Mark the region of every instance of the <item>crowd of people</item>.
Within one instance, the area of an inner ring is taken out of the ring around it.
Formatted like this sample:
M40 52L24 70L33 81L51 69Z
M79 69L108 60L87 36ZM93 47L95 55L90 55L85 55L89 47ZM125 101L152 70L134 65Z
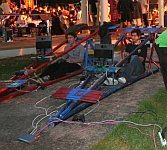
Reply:
M48 33L50 29L50 31L52 35L57 35L64 34L66 29L74 25L74 24L78 24L82 23L81 10L80 5L75 6L75 7L71 5L66 7L61 6L51 7L46 6L40 7L34 7L34 9L28 8L27 9L24 5L19 8L18 7L15 3L10 3L8 11L3 11L3 10L0 5L0 14L8 14L6 15L1 15L0 17L1 27L4 26L7 30L8 28L23 27L42 27L42 30L40 30L40 33Z
M109 6L108 13L108 17L111 22L117 23L121 23L122 27L137 26L146 26L146 28L149 24L148 21L149 5L149 1L147 0L108 0ZM92 16L93 25L97 24L96 23L97 18L98 14L98 10L97 12L99 0L89 0L89 6L90 4L89 10L89 14L93 15Z
M119 0L118 3L117 8L118 12L120 15L121 23L122 27L128 27L132 25L137 26L142 26L142 21L143 23L146 27L149 25L148 22L148 17L147 19L149 4L148 0Z
M28 8L27 9L25 5L21 5L20 8L13 2L14 3L11 2L8 6L10 7L5 6L5 9L2 9L4 6L3 2L0 7L0 14L15 14L20 15L16 20L19 24L23 24L30 21L35 19L39 19L38 16L31 16L33 14L43 14L48 13L46 14L51 14L58 17L61 22L68 27L74 24L75 23L81 23L82 21L81 13L81 9L80 5L71 5L51 7L46 6L40 7L35 6L34 9ZM148 0L108 0L109 4L109 19L113 22L123 21L128 18L132 24L132 22L136 25L141 25L142 19L143 19L145 25L147 26L149 24L145 21L147 20L148 6L149 5ZM88 1L89 5L88 9L89 13L89 20L94 22L92 23L96 23L98 12L98 6L99 0L90 0ZM25 14L28 14L29 16L25 16ZM3 19L1 15L1 20ZM133 20L133 19L137 19L138 20ZM126 14L129 13L130 11L130 14Z
M82 13L81 6L80 4L74 5L58 5L54 7L45 6L41 7L37 6L34 6L34 9L30 8L31 7L26 8L25 4L18 7L14 2L7 5L10 7L4 6L3 2L0 6L0 14L11 14L7 16L4 16L0 15L0 19L1 25L5 26L5 28L24 27L35 26L42 27L42 30L39 31L43 33L47 33L50 31L52 35L56 35L63 34L65 33L66 29L74 25L74 24L78 24L82 23L82 19L81 15ZM110 21L114 23L120 23L121 27L138 26L145 26L145 27L149 26L148 17L149 8L149 4L148 0L108 0L108 21ZM100 8L99 6L100 0L88 0L88 10L89 22L93 22L90 24L95 26L100 24ZM5 12L3 8L3 7L6 7Z

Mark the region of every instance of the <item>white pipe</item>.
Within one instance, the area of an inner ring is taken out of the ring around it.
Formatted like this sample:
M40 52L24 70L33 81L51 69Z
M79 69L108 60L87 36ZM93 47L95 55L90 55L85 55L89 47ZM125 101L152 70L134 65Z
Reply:
M82 15L81 13L82 19L82 23L84 23L88 24L88 0L81 0L81 7Z
M159 0L159 25L163 27L164 27L164 0Z
M108 22L108 0L100 0L101 12L101 24L103 24L103 22Z

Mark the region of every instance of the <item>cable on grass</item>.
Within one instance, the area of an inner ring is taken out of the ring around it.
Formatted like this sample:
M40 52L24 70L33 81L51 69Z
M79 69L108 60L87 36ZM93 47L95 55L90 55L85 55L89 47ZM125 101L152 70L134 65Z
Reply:
M145 111L141 111L131 112L128 114L141 114L140 117L141 117L146 114L152 115L154 118L155 116L155 120L158 121L158 117L157 113L151 110L147 110Z

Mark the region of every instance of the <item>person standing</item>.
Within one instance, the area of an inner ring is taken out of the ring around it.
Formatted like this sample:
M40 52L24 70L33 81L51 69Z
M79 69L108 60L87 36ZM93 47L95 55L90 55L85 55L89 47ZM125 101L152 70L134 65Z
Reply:
M108 1L110 5L110 16L111 20L110 18L111 22L118 23L119 17L119 16L117 8L117 0L108 0Z
M142 22L141 24L142 16L142 11L140 2L138 0L134 0L133 4L134 8L133 15L133 21L134 25L139 27L140 25L141 27Z
M77 19L76 24L81 24L82 22L82 12L80 7L79 5L76 9L77 14L76 19Z
M160 34L158 38L157 37L155 44L156 42L156 50L159 60L160 67L162 75L163 75L163 80L167 91L167 58L166 60L167 56L167 45L166 40L167 34L167 30L166 30Z
M60 21L59 17L55 11L54 14L53 12L51 16L52 18L52 22L51 31L51 35L60 35L64 34L64 30L63 30L61 21Z
M3 15L3 10L0 6L0 24L2 24L2 20L3 18L2 13Z
M74 7L75 6L69 6L69 17L68 15L69 19L69 27L73 26L76 22L76 11Z
M133 19L132 14L133 10L134 12L133 4L132 0L119 0L118 3L117 8L119 15L120 13L121 19L121 27L128 27L130 26Z
M149 5L148 0L140 0L142 12L142 15L145 27L149 26L148 21L148 11Z
M89 14L92 18L93 24L93 26L96 26L97 18L98 20L97 16L98 12L97 11L97 6L98 0L88 0L89 8Z
M67 28L65 21L65 17L62 11L60 9L58 13L59 15L59 19L61 23L60 24L62 25L62 29L64 32L65 34L65 31Z

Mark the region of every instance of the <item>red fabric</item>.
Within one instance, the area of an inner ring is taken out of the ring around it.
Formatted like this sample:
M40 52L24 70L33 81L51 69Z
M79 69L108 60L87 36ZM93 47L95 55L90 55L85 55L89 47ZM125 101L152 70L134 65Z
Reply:
M110 10L111 22L117 22L119 18L119 15L117 9L117 1L115 0L108 0L108 1L110 5Z
M99 100L100 100L104 92L105 91L99 91L93 90L91 91L85 95L80 99L81 101L95 103ZM67 95L69 94L72 89L70 88L62 88L58 89L54 94L53 93L51 97L57 99L66 99Z

